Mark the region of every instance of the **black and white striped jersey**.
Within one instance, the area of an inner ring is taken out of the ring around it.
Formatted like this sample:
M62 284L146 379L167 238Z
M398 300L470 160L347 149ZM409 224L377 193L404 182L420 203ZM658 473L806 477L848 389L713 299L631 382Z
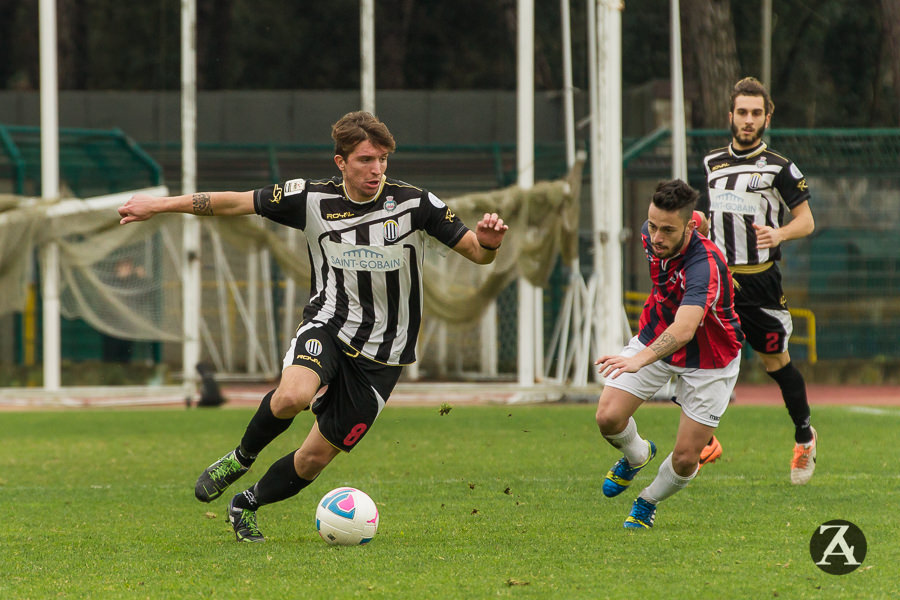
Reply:
M415 350L423 306L422 269L427 234L451 248L460 241L468 229L442 201L429 192L397 180L385 179L375 199L365 203L354 203L345 196L342 178L335 177L328 180L311 181L294 179L253 191L255 212L278 223L302 230L306 237L311 270L310 299L303 312L303 320L319 322L333 328L339 338L366 357L383 364L402 365L416 362Z
M781 259L781 248L758 249L754 223L777 228L782 226L788 211L810 199L806 178L792 161L768 149L764 142L755 148L742 153L735 151L732 145L711 151L704 159L709 197L710 237L723 252L729 265L755 265Z

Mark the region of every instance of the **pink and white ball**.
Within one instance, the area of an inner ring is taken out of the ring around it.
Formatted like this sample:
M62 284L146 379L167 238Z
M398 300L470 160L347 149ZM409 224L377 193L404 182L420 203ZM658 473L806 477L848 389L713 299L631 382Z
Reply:
M368 544L376 534L379 521L379 512L374 502L366 493L351 487L341 487L333 490L324 495L317 506L316 515L316 530L327 544L347 546Z

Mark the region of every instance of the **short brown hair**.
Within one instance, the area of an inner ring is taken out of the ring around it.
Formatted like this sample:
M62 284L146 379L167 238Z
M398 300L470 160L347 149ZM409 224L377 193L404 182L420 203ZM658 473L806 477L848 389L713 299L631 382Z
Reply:
M690 220L699 195L696 190L682 180L678 179L659 182L651 199L652 204L665 212L678 212L685 223Z
M335 142L335 155L339 155L346 159L359 143L368 140L374 145L392 152L396 149L395 141L387 126L371 113L364 111L349 112L333 124L331 135Z
M754 77L745 77L737 82L732 91L730 99L731 105L730 112L734 112L735 101L738 96L756 96L763 97L766 114L772 114L774 111L774 104L765 86L759 80Z

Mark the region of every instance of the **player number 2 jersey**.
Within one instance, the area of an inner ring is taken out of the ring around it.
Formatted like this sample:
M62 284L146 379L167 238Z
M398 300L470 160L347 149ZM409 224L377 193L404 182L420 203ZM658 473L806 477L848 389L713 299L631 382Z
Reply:
M328 180L312 181L295 179L254 191L254 207L258 215L303 231L306 237L311 270L310 299L303 312L303 320L322 323L333 328L339 338L364 356L383 364L398 365L413 363L422 310L422 268L427 234L452 248L469 230L442 201L429 192L394 179L385 179L376 198L366 203L354 203L345 196L342 179L336 177Z
M723 252L729 265L754 265L781 259L780 247L757 250L757 240L753 224L781 227L788 212L810 198L806 179L794 163L788 159L768 149L764 142L757 147L743 153L735 151L731 145L712 151L704 158L710 206L710 227L709 236Z

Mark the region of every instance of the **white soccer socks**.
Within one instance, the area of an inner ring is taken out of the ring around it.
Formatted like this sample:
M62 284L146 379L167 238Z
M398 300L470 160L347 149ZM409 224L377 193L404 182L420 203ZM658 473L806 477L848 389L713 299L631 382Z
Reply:
M648 443L638 434L636 424L632 416L628 422L625 429L620 433L604 437L612 446L622 451L626 459L631 466L641 465L648 460L650 453L650 448Z
M687 486L692 479L696 476L697 471L688 477L679 476L674 470L672 463L672 454L670 453L662 462L659 468L656 478L638 495L655 505L679 491Z

